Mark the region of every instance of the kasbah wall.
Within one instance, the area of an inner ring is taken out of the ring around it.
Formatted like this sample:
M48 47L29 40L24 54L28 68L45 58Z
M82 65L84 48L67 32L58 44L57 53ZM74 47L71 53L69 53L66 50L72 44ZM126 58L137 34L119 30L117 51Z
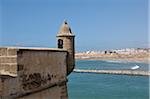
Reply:
M15 47L0 47L0 99L68 99L67 88L67 75L69 75L72 71L73 70L75 65L74 54L75 49L74 48L74 36L70 28L67 23L68 22L64 22L59 31L57 37L57 47L59 48L37 48Z

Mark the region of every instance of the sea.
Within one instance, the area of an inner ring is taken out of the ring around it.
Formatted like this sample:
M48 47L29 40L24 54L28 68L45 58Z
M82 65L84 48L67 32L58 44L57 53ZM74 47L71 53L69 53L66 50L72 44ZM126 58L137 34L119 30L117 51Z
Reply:
M104 74L84 73L74 73L74 72L70 74L68 78L68 93L69 99L149 99L149 77L147 76L138 76L124 75ZM91 70L89 69L104 70L131 70L131 68L138 65L140 67L136 70L146 71L149 71L149 64L137 62L133 62L117 61L111 61L105 60L107 61L95 60L77 60L76 63L76 68L79 69L86 69Z

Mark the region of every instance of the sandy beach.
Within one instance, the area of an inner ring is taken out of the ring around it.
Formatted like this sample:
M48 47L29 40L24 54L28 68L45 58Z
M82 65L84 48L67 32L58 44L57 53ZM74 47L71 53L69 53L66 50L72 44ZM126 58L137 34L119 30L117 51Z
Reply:
M80 53L76 53L75 56L76 59L79 60L104 60L113 61L128 62L136 62L149 63L150 62L150 58L149 53L141 54L132 54L128 55L122 54L92 54Z

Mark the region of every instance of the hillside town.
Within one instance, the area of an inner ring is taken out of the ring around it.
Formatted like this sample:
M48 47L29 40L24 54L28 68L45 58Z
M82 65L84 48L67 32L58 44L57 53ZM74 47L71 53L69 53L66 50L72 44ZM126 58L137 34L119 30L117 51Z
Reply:
M150 48L126 48L124 49L120 49L106 50L94 51L90 51L80 52L76 53L76 59L81 59L81 60L83 59L88 60L86 59L95 60L118 60L133 61L137 61L148 62L149 57L150 53Z

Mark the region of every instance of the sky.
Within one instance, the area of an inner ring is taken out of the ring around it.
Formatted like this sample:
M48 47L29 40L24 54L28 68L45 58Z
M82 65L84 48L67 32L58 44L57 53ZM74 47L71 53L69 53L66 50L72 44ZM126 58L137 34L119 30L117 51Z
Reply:
M64 20L68 20L67 21L73 32L76 36L75 39L76 51L97 50L117 49L124 48L136 48L140 47L143 48L148 47L148 0L0 0L0 46L17 46L40 47L56 47L56 36L60 28L60 27Z

